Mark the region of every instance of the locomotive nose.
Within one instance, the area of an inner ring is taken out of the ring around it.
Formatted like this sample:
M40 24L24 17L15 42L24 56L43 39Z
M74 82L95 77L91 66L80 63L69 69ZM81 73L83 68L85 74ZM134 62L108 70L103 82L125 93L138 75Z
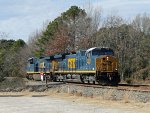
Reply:
M116 58L112 56L106 55L107 56L102 56L96 59L96 70L100 72L114 72L118 70L118 62Z

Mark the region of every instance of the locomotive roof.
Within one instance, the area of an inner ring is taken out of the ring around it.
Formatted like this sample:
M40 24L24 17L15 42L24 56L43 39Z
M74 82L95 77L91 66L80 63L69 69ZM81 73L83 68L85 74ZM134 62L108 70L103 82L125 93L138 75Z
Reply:
M88 53L90 51L91 51L97 48L98 47L93 47L89 49L85 52Z
M98 47L93 47L89 49L85 52L87 53L95 49L103 49L101 48L110 49L107 47L100 47L102 48Z
M31 60L35 57L30 57L32 58L28 58L28 60Z
M32 57L28 58L28 61L34 59L38 59L35 57Z

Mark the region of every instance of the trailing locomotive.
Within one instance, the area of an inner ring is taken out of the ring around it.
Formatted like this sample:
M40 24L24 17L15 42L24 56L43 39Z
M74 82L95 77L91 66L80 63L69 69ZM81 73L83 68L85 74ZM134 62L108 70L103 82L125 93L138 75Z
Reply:
M97 81L99 84L106 85L117 85L120 81L120 77L118 73L118 60L114 55L114 53L112 49L108 48L99 48L95 47L87 50L81 50L73 53L69 53L59 54L51 56L45 57L35 58L31 58L28 60L27 73L27 77L31 79L32 79L39 76L41 72L45 74L50 77L51 80L56 81L65 81L68 79L79 79L84 83L86 82L95 84Z

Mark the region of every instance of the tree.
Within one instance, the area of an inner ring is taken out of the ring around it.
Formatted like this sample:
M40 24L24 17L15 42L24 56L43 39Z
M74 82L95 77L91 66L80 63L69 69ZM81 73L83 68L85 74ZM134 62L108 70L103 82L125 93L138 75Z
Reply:
M62 53L68 52L66 50L69 44L71 43L69 39L67 29L63 26L61 26L57 32L58 33L55 33L54 37L56 38L53 40L49 40L48 45L45 50L45 55L52 55Z
M20 50L26 45L24 41L20 39L16 41L12 40L6 40L2 39L4 40L0 40L0 77L2 81L3 77L14 76L23 76L23 74L20 70L21 68L19 67L23 66L19 64L21 64L21 58L19 54Z
M81 23L82 16L83 17L87 16L86 15L85 11L76 6L73 6L66 11L67 12L62 13L60 17L57 17L54 21L50 22L49 23L47 27L41 34L40 39L39 37L36 43L37 47L38 45L38 50L35 52L38 53L38 56L44 55L45 54L43 53L47 53L47 49L45 48L49 48L50 41L51 43L53 40L57 41L58 39L58 34L60 35L63 31L67 32L65 34L67 38L68 37L67 39L71 41L70 42L66 47L70 49L71 50L75 50L76 45L76 41L78 41L78 37L80 37L82 33L80 30L77 30L79 24L78 23L82 24ZM58 33L60 31L61 33ZM60 30L61 28L62 30ZM64 30L62 29L66 29ZM64 27L61 27L62 26ZM46 52L45 51L46 49ZM67 29L67 31L66 30Z

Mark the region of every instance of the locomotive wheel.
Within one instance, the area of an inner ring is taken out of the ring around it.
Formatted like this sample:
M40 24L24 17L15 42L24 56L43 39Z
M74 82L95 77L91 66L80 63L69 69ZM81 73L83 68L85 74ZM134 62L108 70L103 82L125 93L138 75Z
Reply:
M66 80L67 78L65 74L63 77L63 83L66 83Z
M111 76L103 75L101 76L97 76L96 78L98 83L102 85L107 85L114 86L118 85L118 84L120 81L120 77L117 75Z
M26 75L26 77L29 81L30 80L29 77L29 75Z
M80 75L80 79L82 83L85 83L85 80L83 75Z
M117 86L120 81L120 77L118 76L113 76L111 80L110 79L110 84L114 86Z
M95 84L95 81L93 81L93 84Z
M57 77L54 75L52 75L52 81L55 82L57 81Z
M101 76L97 77L97 80L99 84L103 86L108 85L110 85L110 82L108 77L106 76Z

